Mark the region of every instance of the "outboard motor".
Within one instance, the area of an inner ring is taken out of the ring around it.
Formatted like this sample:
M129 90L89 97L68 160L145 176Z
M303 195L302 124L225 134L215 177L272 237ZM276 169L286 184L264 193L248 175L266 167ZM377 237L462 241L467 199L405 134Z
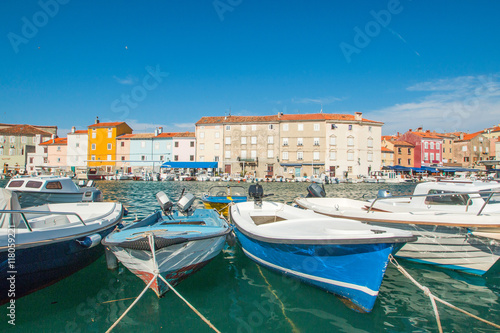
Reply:
M326 193L324 187L323 187L316 183L312 183L312 184L308 186L307 191L308 193L306 197L326 197Z
M262 199L265 197L272 196L273 194L264 195L263 187L259 184L258 183L250 186L248 192L248 197L254 199L255 207L260 208L262 207Z
M186 193L181 197L177 203L177 207L178 207L180 213L187 215L191 212L190 211L192 205L195 201L196 199L194 195L190 193Z
M156 198L163 212L167 215L170 213L174 204L173 203L163 191L161 191L156 194Z
M392 197L392 195L390 191L388 190L379 190L377 194L378 199L379 198L383 198Z

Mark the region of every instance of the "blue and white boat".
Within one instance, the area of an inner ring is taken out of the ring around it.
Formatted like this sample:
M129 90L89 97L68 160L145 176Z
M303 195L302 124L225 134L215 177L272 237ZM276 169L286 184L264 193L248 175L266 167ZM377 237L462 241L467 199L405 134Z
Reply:
M312 212L279 203L259 200L258 195L256 201L235 204L230 209L231 220L234 224L237 238L247 256L262 265L326 290L339 296L354 309L361 312L370 312L374 305L391 254L397 252L405 243L417 239L410 232L394 229L371 226L355 221L328 217Z
M104 253L104 248L100 243L101 239L110 233L121 220L123 215L122 204L110 202L98 202L49 204L21 209L15 192L0 188L0 289L3 293L0 297L0 304L16 299L52 284L74 273L90 264Z
M228 215L228 208L231 203L243 202L247 201L246 191L244 187L240 186L214 186L209 188L208 192L203 194L201 198L204 204L205 208L210 209L214 209L221 213L227 217Z
M173 204L163 192L158 192L157 197L163 211L158 211L139 221L109 235L101 242L110 249L120 262L147 284L154 280L150 287L159 297L163 296L170 288L160 279L159 274L173 286L200 269L221 252L226 241L226 237L232 230L226 221L215 210L201 209L192 209L191 206L196 198L189 193L181 197L177 205L177 211L173 210Z

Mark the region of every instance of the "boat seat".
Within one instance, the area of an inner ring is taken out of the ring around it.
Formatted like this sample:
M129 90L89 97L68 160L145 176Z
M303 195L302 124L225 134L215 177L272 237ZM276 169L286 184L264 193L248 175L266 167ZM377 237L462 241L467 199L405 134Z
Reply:
M287 219L274 215L270 215L272 216L251 216L252 219L256 226L260 225L277 222L286 220Z
M63 215L45 215L45 216L38 218L33 219L29 221L30 226L34 229L38 229L54 227L69 224L71 223L67 216Z

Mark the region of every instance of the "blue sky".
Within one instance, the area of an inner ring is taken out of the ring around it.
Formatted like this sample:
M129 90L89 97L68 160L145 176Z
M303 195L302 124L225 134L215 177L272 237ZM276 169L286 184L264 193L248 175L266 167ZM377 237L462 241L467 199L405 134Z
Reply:
M419 126L438 131L468 130L472 132L500 123L500 1L251 1L247 0L171 1L99 1L53 0L29 1L3 0L0 5L1 32L0 53L0 123L28 123L38 125L57 125L63 138L72 126L84 130L98 116L103 121L125 121L137 132L152 132L155 126L162 126L168 131L194 130L194 123L203 116L222 116L230 111L234 115L267 115L283 112L291 114L316 112L341 113L363 112L365 118L384 122L383 134L391 134Z

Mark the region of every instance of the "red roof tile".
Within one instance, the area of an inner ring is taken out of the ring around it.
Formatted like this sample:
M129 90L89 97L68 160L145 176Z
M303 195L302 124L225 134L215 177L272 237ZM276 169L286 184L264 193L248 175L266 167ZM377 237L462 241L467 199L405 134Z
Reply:
M465 134L463 135L463 139L457 140L458 141L468 141L483 133L483 131L479 131L474 133L469 134Z
M16 125L6 128L0 129L0 134L25 135L37 135L37 134L50 136L52 133L39 129L31 125L24 124L22 125Z
M57 138L53 139L40 143L40 145L67 145L67 138Z
M196 133L192 132L165 132L155 136L154 133L147 133L129 134L125 134L117 137L117 139L142 139L159 138L180 137L190 137L194 138Z
M442 139L441 137L437 136L436 135L432 133L422 132L411 132L414 134L424 138L433 139Z
M202 117L195 125L210 124L244 123L261 122L297 121L325 120L348 121L355 121L355 116L350 114L337 114L318 113L314 114L287 114L283 115L261 116L240 116ZM381 122L369 120L363 118L362 121L371 123L384 124Z
M385 147L381 147L381 152L388 153L394 153L394 151Z
M77 134L88 134L88 130L77 130L73 133L68 133L68 135Z
M167 133L162 133L157 136L160 137L190 137L194 138L195 137L195 133L193 132L169 132Z
M395 141L393 142L394 146L401 146L410 147L414 147L414 145L405 141Z
M121 124L123 124L126 122L106 122L102 123L95 124L88 126L88 128L105 127L115 127Z

